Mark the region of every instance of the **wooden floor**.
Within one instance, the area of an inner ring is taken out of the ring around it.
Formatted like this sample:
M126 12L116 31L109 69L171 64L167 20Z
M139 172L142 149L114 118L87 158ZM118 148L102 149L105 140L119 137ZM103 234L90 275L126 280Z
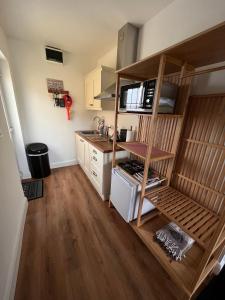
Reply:
M122 299L137 300L145 299L152 300L170 300L181 299L180 293L159 264L147 249L129 225L125 223L115 210L108 208L108 201L103 203L78 165L54 170L52 175L45 179L44 197L30 202L26 222L15 299L20 300L43 300L54 299L65 300L69 299L78 300L108 300L113 299L118 300Z

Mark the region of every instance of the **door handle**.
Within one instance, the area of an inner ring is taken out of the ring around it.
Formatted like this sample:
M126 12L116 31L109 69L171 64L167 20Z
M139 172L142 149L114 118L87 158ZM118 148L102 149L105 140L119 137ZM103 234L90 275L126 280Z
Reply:
M0 138L3 138L4 136L2 132L0 132Z

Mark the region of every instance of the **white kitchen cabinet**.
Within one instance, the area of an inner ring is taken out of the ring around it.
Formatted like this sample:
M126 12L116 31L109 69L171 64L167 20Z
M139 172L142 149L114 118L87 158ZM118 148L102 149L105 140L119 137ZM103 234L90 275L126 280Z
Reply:
M86 141L83 139L78 135L76 135L76 146L77 160L82 167L83 169L85 165L85 147Z
M85 80L85 96L86 108L89 110L102 110L101 101L93 98L102 92L102 91L115 81L115 70L105 66L100 66L92 71L86 75Z
M103 200L107 200L109 199L111 180L112 156L112 152L108 153L104 153L99 150L90 143L82 138L81 138L79 134L76 134L76 147L77 159L81 167L91 182L102 199ZM127 158L128 154L126 151L119 151L116 154L117 159ZM83 153L80 152L83 151Z

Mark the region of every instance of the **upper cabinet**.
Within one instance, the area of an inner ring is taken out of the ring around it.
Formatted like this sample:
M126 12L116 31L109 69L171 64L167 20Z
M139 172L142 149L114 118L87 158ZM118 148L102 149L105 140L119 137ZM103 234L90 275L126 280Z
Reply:
M115 70L111 68L104 66L100 66L92 71L86 75L85 80L85 94L86 108L89 110L102 110L102 105L101 100L94 99L95 95L96 96L106 89L107 87L115 82Z

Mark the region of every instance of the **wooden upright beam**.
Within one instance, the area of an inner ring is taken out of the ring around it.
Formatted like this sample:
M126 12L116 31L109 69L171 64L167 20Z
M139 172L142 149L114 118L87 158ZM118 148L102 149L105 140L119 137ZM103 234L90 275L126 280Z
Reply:
M151 156L154 138L154 132L156 123L156 119L158 111L158 107L160 98L161 87L163 82L164 69L165 70L166 59L165 55L162 55L160 59L159 69L158 74L154 100L153 106L153 110L151 120L149 134L150 138L148 146L146 159L145 162L144 172L142 184L141 196L138 210L137 227L141 226L141 217L142 209L145 193L146 182L147 180L149 167Z
M113 150L112 163L112 167L113 169L116 165L116 153L117 139L117 135L118 117L118 106L119 102L120 84L120 74L117 74L116 83L116 90L115 107L114 125L113 146ZM111 207L111 202L109 198L109 207Z
M225 227L225 205L223 202L223 209L221 213L220 220L218 224L217 228L214 233L211 239L208 247L205 251L203 255L200 263L197 269L196 275L194 279L193 277L193 290L200 280L201 281L204 274L205 269L207 266L213 253L214 248L217 243L219 240Z
M120 84L120 74L117 74L116 85L116 92L115 105L115 109L114 126L113 144L113 152L112 163L112 167L115 167L116 163L116 156L117 134L118 116L118 106L119 102Z

